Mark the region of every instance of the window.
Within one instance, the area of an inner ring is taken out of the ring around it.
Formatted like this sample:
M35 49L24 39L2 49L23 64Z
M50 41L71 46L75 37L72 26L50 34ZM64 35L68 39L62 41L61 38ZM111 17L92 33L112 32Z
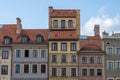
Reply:
M54 20L53 25L54 28L58 28L58 20Z
M29 57L29 50L25 50L24 53L25 51L24 56L25 57Z
M76 62L76 55L71 55L71 62Z
M66 76L66 68L62 68L61 71L61 76Z
M42 43L43 39L43 36L39 35L37 35L36 38L36 42L38 43Z
M68 27L71 28L73 27L73 21L72 20L68 20Z
M107 48L107 52L108 54L112 54L112 48Z
M76 76L76 68L71 68L71 76Z
M51 50L53 51L57 51L57 43L52 43Z
M21 50L16 50L16 56L18 59L21 55Z
M52 55L52 62L57 62L57 55Z
M7 75L8 73L8 66L6 65L2 65L1 68L1 74L3 75Z
M120 70L120 62L116 62L116 66L115 64L117 70Z
M35 65L32 65L32 73L37 73L37 64L33 64Z
M9 53L8 51L2 51L2 59L8 59Z
M66 55L62 55L61 58L61 62L66 62Z
M94 64L94 57L90 57L90 64Z
M33 56L34 58L38 57L38 50L33 50Z
M107 69L113 69L113 62L107 62Z
M90 69L90 76L94 76L94 69Z
M24 35L22 37L22 43L27 43L29 39L28 36Z
M61 20L61 27L63 30L66 26L66 24L65 20Z
M71 51L76 51L76 43L71 43Z
M82 63L85 64L87 63L87 57L82 57Z
M120 54L120 48L116 48L116 54Z
M102 76L102 69L97 69L97 76Z
M9 36L5 36L4 39L4 44L11 44L12 40Z
M30 65L26 64L24 66L24 73L29 73L29 66Z
M15 67L15 73L20 73L20 64L16 64Z
M57 76L57 68L52 68L52 76Z
M100 64L102 63L102 57L97 57L97 63Z
M87 69L82 69L82 76L87 76Z
M67 43L61 43L61 51L67 51Z
M46 58L46 50L41 50L41 58Z
M41 65L41 73L46 73L46 65Z

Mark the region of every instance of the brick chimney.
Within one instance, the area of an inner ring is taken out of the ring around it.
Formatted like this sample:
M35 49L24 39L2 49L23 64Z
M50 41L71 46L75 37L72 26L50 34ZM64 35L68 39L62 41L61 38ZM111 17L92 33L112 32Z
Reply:
M17 28L16 33L18 37L21 33L22 29L21 19L20 18L16 18L17 23L16 21L17 24Z
M53 10L53 7L51 6L49 6L49 16L50 14Z
M99 36L100 35L99 26L100 25L95 25L94 28L94 34L95 36Z

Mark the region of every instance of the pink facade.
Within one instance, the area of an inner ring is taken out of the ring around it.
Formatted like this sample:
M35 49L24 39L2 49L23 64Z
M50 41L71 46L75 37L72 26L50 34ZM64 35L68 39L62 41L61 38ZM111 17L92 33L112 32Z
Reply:
M83 53L85 52L80 52L79 55L79 80L104 80L104 54L105 53L101 52L96 53L98 52L93 53L95 52L91 53L92 52L88 53L90 52L85 53L87 52ZM90 69L93 69L94 71L93 75L90 74ZM93 57L94 58L94 62L92 64L90 58ZM87 61L86 62L82 61L85 60L82 58L86 57ZM86 72L83 71L86 70ZM100 69L100 73L99 71Z
M80 39L80 44L79 59L79 80L105 80L104 73L104 57L105 53L106 52L102 51L102 42L101 38L99 34L99 26L97 25L95 25L94 32L95 30L95 35L93 36L86 36L86 38L82 39Z

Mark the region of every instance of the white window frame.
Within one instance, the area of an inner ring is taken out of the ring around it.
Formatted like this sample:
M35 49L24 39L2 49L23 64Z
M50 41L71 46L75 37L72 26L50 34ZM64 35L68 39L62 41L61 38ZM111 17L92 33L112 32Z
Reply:
M109 70L113 70L114 68L114 64L115 64L113 60L108 60L106 65L106 69ZM112 69L109 69L109 62L112 62Z
M18 58L22 57L22 49L15 49L15 57ZM16 51L19 50L21 51L20 56L21 57L16 57Z
M45 63L41 64L40 65L40 74L47 74L48 71L47 70L48 66L47 68L47 64L43 64ZM41 73L41 65L45 65L46 67L46 72L45 73Z
M110 46L106 47L107 56L108 55L109 55L113 54L113 47L111 46ZM110 48L112 49L112 51L107 50Z
M40 53L39 55L40 52L39 49L32 49L32 58L39 58ZM38 53L37 57L34 57L33 51L36 50L38 51Z
M39 51L40 55L39 53L40 57L41 58L47 58L48 51L47 50L48 49L40 49L40 53ZM42 50L46 50L46 53L45 57L43 57L41 56L42 52Z

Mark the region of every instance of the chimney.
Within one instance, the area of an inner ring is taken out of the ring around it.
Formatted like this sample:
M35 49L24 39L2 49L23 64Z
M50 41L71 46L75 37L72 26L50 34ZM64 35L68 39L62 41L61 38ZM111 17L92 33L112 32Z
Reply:
M53 7L51 6L49 6L49 16L50 14L53 10Z
M17 25L16 35L17 33L18 37L21 33L22 29L21 19L20 18L16 18L17 23L16 21Z
M100 25L95 25L94 28L94 34L95 36L99 36L100 35L99 26Z

